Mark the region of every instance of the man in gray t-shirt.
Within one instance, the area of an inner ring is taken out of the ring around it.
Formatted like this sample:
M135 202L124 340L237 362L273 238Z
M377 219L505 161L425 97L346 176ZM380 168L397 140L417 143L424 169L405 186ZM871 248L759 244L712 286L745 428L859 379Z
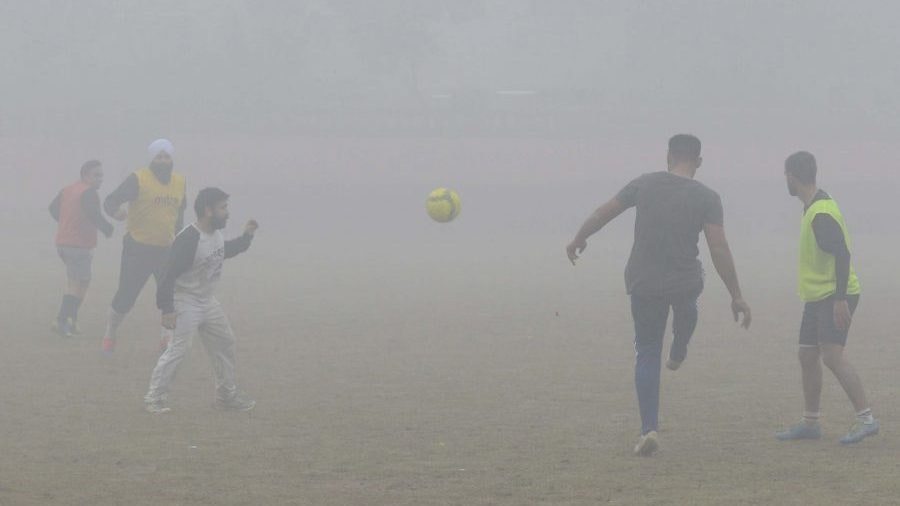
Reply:
M625 272L626 285L628 293L644 296L669 296L702 291L703 272L699 257L698 243L700 234L706 225L723 226L723 211L721 201L717 193L696 180L667 171L645 174L632 181L617 194L616 199L625 209L633 207L637 208L633 247Z
M567 248L567 254L573 265L587 246L587 239L629 208L636 207L634 243L625 274L635 327L635 348L636 352L635 381L642 424L641 437L635 449L637 455L648 456L658 448L658 418L661 358L664 335L670 309L673 314L673 341L666 367L677 370L687 355L687 347L697 323L697 300L703 288L703 275L698 246L701 231L705 234L713 262L732 298L732 310L736 321L743 314L742 327L749 328L752 314L742 296L732 256L724 233L722 204L718 194L693 178L702 163L700 141L695 136L680 134L669 139L668 170L644 175L630 182L615 197L595 211L586 221Z

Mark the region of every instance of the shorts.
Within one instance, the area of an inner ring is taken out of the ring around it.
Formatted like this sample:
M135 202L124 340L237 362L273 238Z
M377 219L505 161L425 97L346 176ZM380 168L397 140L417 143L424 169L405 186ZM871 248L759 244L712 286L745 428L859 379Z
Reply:
M57 248L60 257L66 266L68 278L74 280L82 282L91 282L92 274L93 249L65 246L58 246Z
M817 346L821 344L836 344L844 346L848 338L849 329L842 331L836 328L833 311L834 296L818 301L805 303L800 330L799 345L804 346ZM848 295L847 299L851 314L855 313L859 300L859 295Z

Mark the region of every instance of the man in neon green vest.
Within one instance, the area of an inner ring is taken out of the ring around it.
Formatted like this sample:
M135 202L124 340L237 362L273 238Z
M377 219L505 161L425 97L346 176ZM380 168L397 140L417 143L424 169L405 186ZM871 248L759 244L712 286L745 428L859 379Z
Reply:
M802 419L798 424L775 434L778 440L818 439L822 436L819 421L819 408L823 377L822 362L832 371L847 394L856 412L856 421L847 434L839 441L843 444L854 444L878 433L879 425L872 415L860 377L844 355L844 351L853 314L859 301L860 287L858 279L850 263L850 236L839 207L827 193L819 189L816 182L817 168L815 157L809 152L797 152L786 159L785 172L789 193L804 203L804 213L801 223L801 234L798 293L805 304L800 331L799 350L805 407Z

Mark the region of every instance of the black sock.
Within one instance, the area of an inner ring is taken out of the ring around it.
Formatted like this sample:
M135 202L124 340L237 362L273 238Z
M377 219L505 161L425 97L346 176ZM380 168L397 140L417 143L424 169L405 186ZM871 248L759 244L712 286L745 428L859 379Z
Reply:
M61 323L65 322L68 316L68 309L69 299L70 295L67 294L63 296L59 311L57 318L58 323L63 324Z
M63 299L58 317L58 323L63 324L70 318L74 319L77 315L77 311L80 304L80 299L79 299L73 295L65 294Z
M73 324L77 321L78 317L78 313L83 300L74 296L72 296L74 300L73 305L70 316Z

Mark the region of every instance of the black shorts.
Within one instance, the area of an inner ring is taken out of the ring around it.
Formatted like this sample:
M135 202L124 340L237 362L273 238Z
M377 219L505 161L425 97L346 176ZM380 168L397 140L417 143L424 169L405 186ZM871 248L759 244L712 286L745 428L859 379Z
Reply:
M842 346L846 345L849 329L842 331L837 329L834 320L834 297L829 297L820 301L805 303L800 330L799 345L804 346L816 346L820 344L838 344ZM855 313L859 300L859 295L848 295L847 299L851 314Z

